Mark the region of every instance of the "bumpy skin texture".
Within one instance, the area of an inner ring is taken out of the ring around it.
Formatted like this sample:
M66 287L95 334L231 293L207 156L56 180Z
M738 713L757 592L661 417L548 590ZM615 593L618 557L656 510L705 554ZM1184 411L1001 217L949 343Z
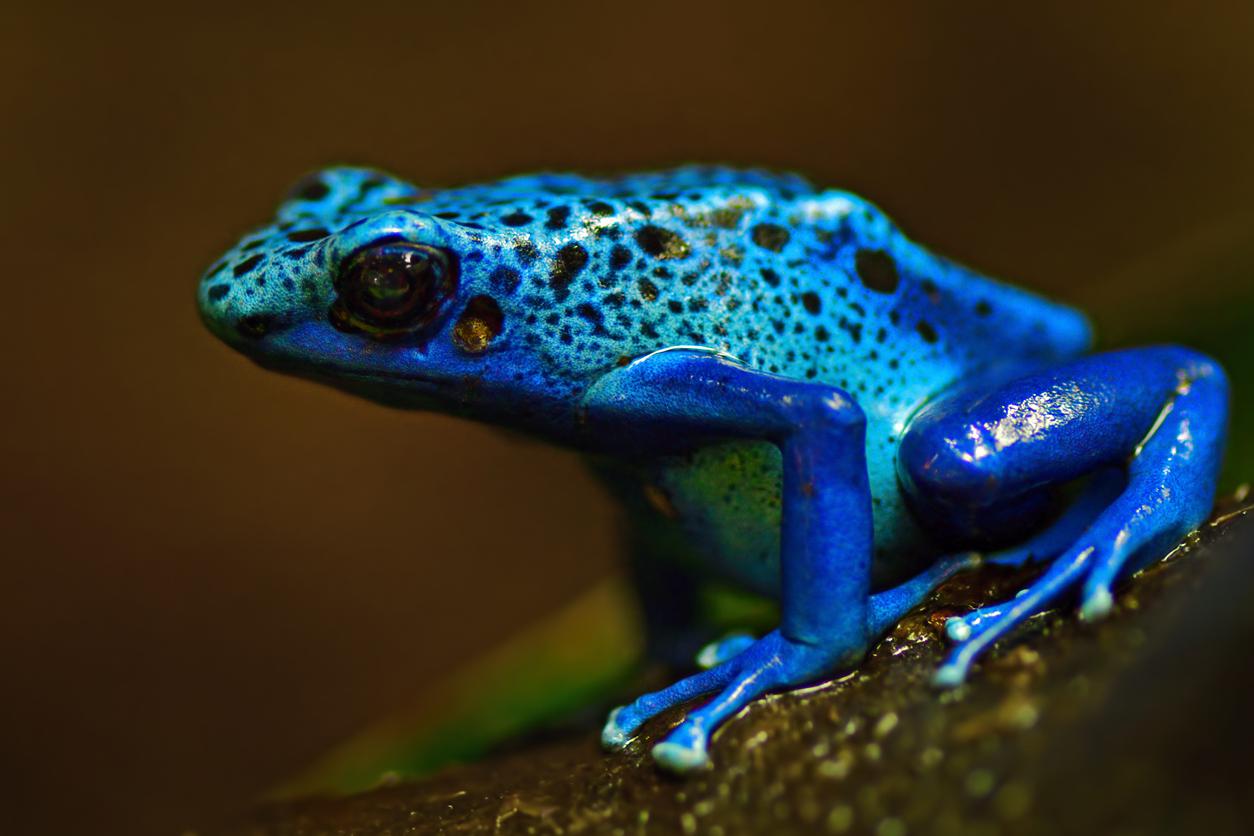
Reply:
M620 462L668 522L681 530L707 569L782 598L782 628L756 643L739 636L704 653L712 669L618 711L606 729L606 744L621 746L647 717L696 694L724 689L711 705L691 715L656 751L660 763L682 771L705 762L709 733L761 691L811 681L860 658L868 643L949 574L973 563L972 556L941 557L945 550L1013 544L998 560L1056 559L1027 605L996 608L952 625L951 634L963 642L940 679L958 682L982 647L1086 576L1085 613L1100 614L1113 581L1206 517L1223 442L1227 387L1217 365L1185 349L1147 349L1084 358L1091 337L1084 316L941 259L905 238L877 208L847 192L816 190L799 177L706 166L598 180L551 173L433 192L363 169L333 169L301 181L270 226L252 233L207 272L198 292L202 315L217 335L266 366L310 377L392 405L447 411L510 426ZM364 264L393 264L436 252L442 290L416 296L417 326L389 331L352 314ZM1094 473L1103 474L1076 507L1047 527L1052 487ZM890 589L923 564L927 571Z

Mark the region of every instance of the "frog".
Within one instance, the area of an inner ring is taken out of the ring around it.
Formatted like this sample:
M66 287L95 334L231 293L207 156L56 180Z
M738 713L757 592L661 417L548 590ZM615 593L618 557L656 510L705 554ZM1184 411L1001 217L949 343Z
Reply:
M631 745L647 722L674 707L693 704L649 751L662 768L683 774L709 766L713 731L764 694L800 689L855 669L874 643L953 575L985 565L1040 568L1016 597L949 618L942 628L953 646L934 674L938 688L958 688L990 646L1058 602L1076 601L1080 619L1097 620L1113 609L1115 587L1203 524L1212 510L1227 428L1229 382L1215 359L1173 344L1098 350L1085 313L967 267L913 242L879 207L851 192L815 186L802 175L728 166L689 165L667 170L602 176L542 172L453 188L425 188L371 167L336 166L300 178L268 224L248 233L203 274L197 290L200 315L214 335L264 368L303 377L385 405L461 416L582 452L624 508L635 535L628 564L640 590L648 646L663 654L701 649L691 673L610 712L600 739L611 752ZM762 635L740 632L694 640L695 592L713 578L778 600L778 626Z

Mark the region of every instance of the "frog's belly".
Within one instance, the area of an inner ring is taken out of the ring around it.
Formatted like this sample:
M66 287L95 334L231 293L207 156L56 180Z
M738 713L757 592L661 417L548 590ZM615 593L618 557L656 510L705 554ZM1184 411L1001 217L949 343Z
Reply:
M710 570L725 579L766 594L778 593L781 502L781 458L778 448L766 442L731 442L703 448L690 456L667 458L657 462L652 481L664 492L697 556ZM873 562L873 587L880 588L897 583L927 564L937 554L906 507L897 485L894 454L874 456L874 445L868 449L868 472L872 497L876 547Z

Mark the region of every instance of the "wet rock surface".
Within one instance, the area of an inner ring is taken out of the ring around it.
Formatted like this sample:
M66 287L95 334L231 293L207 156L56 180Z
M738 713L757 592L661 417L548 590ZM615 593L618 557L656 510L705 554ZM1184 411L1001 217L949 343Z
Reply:
M939 693L929 682L947 646L942 630L946 617L1014 593L1028 575L989 569L951 581L889 635L856 673L806 691L760 699L714 736L712 770L681 781L656 771L648 748L682 717L674 711L649 724L626 752L608 755L598 750L595 730L532 746L415 782L390 785L349 797L290 801L261 808L230 836L285 836L500 832L513 834L636 833L873 833L879 836L914 834L1244 833L1254 819L1254 693L1254 509L1228 510L1169 558L1144 572L1124 588L1109 619L1084 625L1068 607L1036 617L991 652L963 688Z

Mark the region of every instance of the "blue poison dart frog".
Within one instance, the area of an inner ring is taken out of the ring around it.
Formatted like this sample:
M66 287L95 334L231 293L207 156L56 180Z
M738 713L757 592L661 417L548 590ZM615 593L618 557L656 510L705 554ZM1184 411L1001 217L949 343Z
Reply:
M1090 354L1091 330L1083 314L979 275L912 242L876 207L848 192L816 189L799 176L715 167L686 167L603 179L544 173L442 191L419 188L370 169L334 168L301 180L270 224L246 236L205 274L199 286L199 309L212 332L265 367L310 378L388 405L447 412L512 428L586 452L633 516L635 530L655 530L633 558L652 648L667 648L684 636L698 580L718 577L779 598L781 623L761 638L736 633L706 646L697 657L702 671L611 712L601 738L608 749L622 748L651 716L703 694L712 696L651 749L660 765L680 773L706 765L711 732L760 694L806 685L857 665L873 642L954 573L985 563L1046 568L1017 598L954 618L945 627L955 647L934 675L937 686L958 686L982 652L1021 622L1074 592L1082 619L1096 619L1111 610L1113 584L1162 555L1210 515L1225 438L1229 387L1218 363L1186 347L1158 346Z

